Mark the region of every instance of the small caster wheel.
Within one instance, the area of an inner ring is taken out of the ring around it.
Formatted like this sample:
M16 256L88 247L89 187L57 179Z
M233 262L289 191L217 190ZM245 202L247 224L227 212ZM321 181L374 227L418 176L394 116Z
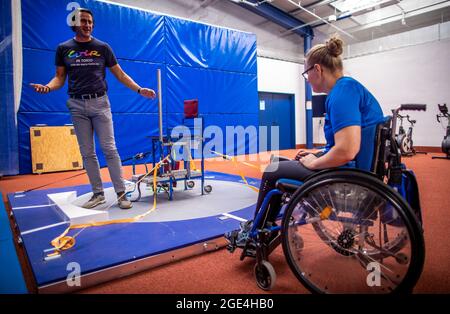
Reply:
M276 274L274 269L272 265L267 261L262 261L261 264L256 264L254 268L254 273L258 287L262 289L263 290L268 291L272 289L275 284L276 278Z
M204 185L204 190L206 193L210 193L212 190L212 186L210 185L206 185L205 187Z
M195 182L193 181L188 181L187 183L187 187L191 189L194 188L195 184Z

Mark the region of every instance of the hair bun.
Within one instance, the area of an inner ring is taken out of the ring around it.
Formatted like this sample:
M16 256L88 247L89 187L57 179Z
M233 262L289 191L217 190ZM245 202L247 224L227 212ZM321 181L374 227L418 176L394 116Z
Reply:
M332 56L337 57L343 53L343 42L340 38L336 37L331 37L326 43L327 52L332 55Z

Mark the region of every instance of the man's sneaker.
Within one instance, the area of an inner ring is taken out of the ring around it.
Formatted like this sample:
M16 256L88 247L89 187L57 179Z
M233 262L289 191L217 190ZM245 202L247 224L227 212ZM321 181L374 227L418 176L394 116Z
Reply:
M118 204L121 209L128 209L132 208L132 202L129 200L128 199L125 193L123 192L119 192L121 193L117 193L118 200ZM124 193L125 195L123 195Z
M83 208L90 209L95 207L106 202L105 198L103 193L94 193L91 198L87 202L82 205Z
M240 225L240 229L238 230L234 230L230 232L227 232L224 236L229 243L229 245L242 248L246 246L245 245L249 236L253 224L253 220L247 220L249 221L241 222Z

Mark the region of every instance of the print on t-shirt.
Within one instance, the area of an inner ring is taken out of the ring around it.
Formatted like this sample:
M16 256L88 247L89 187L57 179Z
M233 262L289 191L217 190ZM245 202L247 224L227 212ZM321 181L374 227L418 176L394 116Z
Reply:
M56 66L62 66L66 68L68 77L68 91L69 95L80 95L107 92L107 84L105 78L106 75L105 71L106 67L111 67L117 64L116 58L110 46L106 43L93 38L88 42L79 42L73 39L67 41L59 45L56 52L55 63Z

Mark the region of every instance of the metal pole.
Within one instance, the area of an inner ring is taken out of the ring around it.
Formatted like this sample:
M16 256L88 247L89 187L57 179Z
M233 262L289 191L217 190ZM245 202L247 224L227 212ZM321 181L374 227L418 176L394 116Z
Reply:
M311 86L309 82L305 81L305 99L306 127L306 148L311 149L313 148L313 123L312 100L312 93ZM310 50L312 42L311 36L304 36L304 55Z
M159 123L159 139L162 144L163 142L163 134L162 115L162 96L161 77L161 69L157 69L157 74L158 94L158 103Z

